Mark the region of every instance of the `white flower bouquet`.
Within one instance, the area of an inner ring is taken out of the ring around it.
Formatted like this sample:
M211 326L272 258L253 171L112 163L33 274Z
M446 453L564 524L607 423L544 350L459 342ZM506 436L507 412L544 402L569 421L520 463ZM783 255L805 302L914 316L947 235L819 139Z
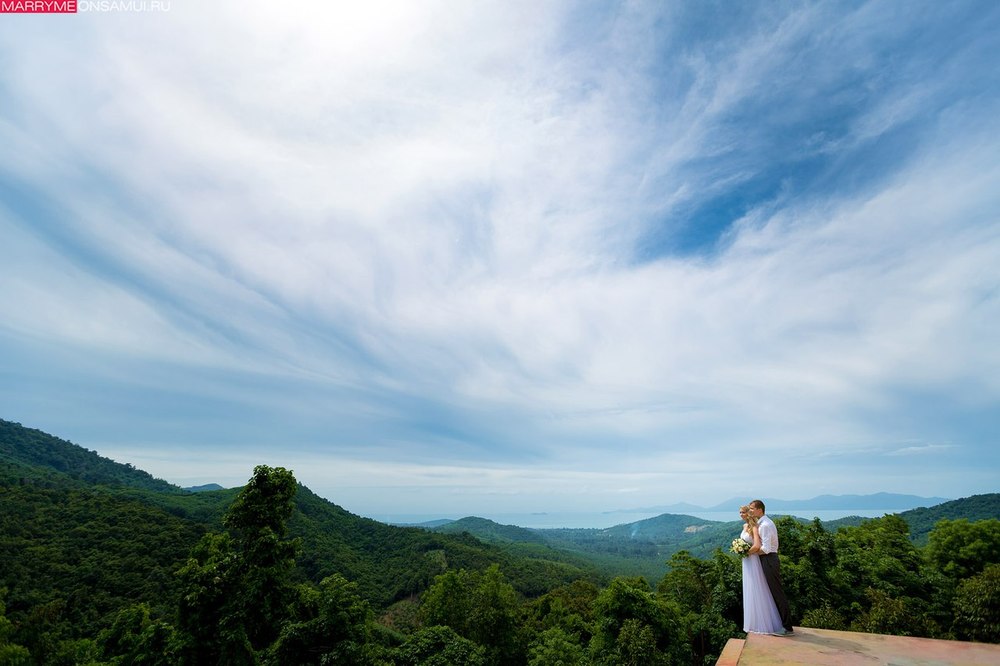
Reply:
M732 542L731 551L741 557L746 557L749 553L751 545L740 537L736 537Z

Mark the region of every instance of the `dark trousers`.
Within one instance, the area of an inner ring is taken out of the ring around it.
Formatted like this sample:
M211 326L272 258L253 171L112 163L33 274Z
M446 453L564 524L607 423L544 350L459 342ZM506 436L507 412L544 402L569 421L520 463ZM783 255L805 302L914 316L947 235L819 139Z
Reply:
M780 574L780 561L777 553L760 554L760 561L764 575L780 616L783 626L788 631L792 630L792 626L788 601L783 591Z

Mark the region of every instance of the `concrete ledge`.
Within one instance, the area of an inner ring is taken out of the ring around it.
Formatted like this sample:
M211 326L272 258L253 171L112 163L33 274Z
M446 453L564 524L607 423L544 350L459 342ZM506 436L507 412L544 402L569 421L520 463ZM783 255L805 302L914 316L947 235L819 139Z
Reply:
M715 665L718 666L738 666L740 658L745 641L741 639L731 638L727 642Z
M794 634L788 636L748 635L745 641L731 639L717 662L717 666L789 666L798 665L819 666L882 665L903 666L997 666L1000 662L1000 645L827 630L795 627ZM729 649L735 640L742 644L734 662Z

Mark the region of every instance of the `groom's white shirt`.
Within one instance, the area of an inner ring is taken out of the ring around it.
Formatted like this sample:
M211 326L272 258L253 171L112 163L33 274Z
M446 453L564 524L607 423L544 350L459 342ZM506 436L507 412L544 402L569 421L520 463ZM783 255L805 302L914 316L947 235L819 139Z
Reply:
M777 552L779 547L777 528L771 519L763 514L758 521L758 529L761 542L761 553L768 554Z

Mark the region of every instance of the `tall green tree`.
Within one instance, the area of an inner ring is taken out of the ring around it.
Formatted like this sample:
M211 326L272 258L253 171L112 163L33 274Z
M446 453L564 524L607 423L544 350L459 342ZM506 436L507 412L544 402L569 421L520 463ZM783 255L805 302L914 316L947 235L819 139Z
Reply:
M293 591L289 579L299 542L287 539L286 522L290 515L297 486L293 474L285 468L262 466L254 468L254 475L233 502L223 521L231 533L206 535L193 550L187 562L179 571L183 584L178 621L183 646L180 658L181 663L196 665L224 663L236 666L257 663L257 653L271 644L277 636L285 619Z
M241 601L238 556L229 534L207 534L192 550L187 562L178 572L182 580L182 593L178 607L179 648L179 662L185 666L214 666L220 663L227 663L236 666L255 663L256 659L243 622L244 612Z
M934 636L940 630L924 615L933 587L924 572L924 557L910 539L908 523L897 515L887 515L880 518L868 520L857 526L841 528L835 536L836 564L830 573L831 587L830 598L837 599L837 614L827 614L832 620L837 617L850 618L851 630L903 635Z
M905 521L897 515L888 515L867 521L858 526L841 528L834 537L837 554L837 564L831 575L840 589L852 590L861 595L868 588L876 589L892 597L925 597L926 587L921 571L922 555L909 538L909 528Z
M397 666L487 666L486 648L459 635L452 627L437 625L419 630L412 635L400 646L393 651L393 663Z
M842 597L847 590L837 588L833 575L838 560L835 535L827 532L818 518L805 525L788 516L782 516L776 522L780 536L780 557L783 586L790 603L793 621L798 622L808 610L830 603L832 597Z
M961 582L955 598L954 629L958 638L985 642L1000 643L1000 564L989 564L978 574Z
M645 579L637 577L619 577L612 580L608 587L601 591L594 604L595 622L595 634L589 645L591 659L597 664L614 664L637 663L655 664L690 663L690 644L685 640L681 622L682 611L678 605L654 594Z
M335 574L321 581L319 588L306 603L305 618L285 623L275 643L269 648L264 663L282 666L288 664L305 665L336 664L343 666L357 666L373 663L368 645L372 640L370 628L374 616L368 603L359 596L357 584L348 581L341 575Z
M530 646L528 666L574 666L582 663L585 654L577 636L568 633L559 627L553 627L542 632Z
M954 581L971 577L981 572L989 564L1000 563L1000 520L994 519L971 522L965 518L954 520L944 519L938 522L930 533L926 552L929 562L942 573Z
M674 554L667 563L668 570L657 586L657 591L662 595L677 602L683 610L697 612L712 605L712 593L715 586L713 562L694 557L687 551L682 550Z
M867 602L863 611L851 622L850 630L863 632L904 636L933 636L938 632L937 627L924 612L926 605L924 599L902 596L894 597L885 591L870 587L864 590Z
M498 565L494 564L481 574L477 583L473 589L472 602L472 613L469 620L471 639L487 647L489 655L494 663L500 665L518 663L523 659L524 646L520 631L519 613L521 604L517 594L512 586L507 582Z
M100 632L98 642L104 655L111 664L134 666L170 666L177 661L175 629L165 622L154 620L147 605L140 604L121 610L116 614L111 626Z
M234 534L234 544L238 554L237 565L240 586L239 595L244 606L243 622L249 641L256 651L268 645L276 638L292 593L289 578L300 542L287 539L287 522L292 513L297 484L292 472L283 468L260 465L255 468L253 476L235 499L224 519L224 524Z
M468 622L472 612L472 589L476 582L474 573L463 569L447 571L435 577L434 582L423 595L419 615L424 626L448 626L463 636L471 633Z
M668 562L669 569L658 585L657 590L662 597L677 603L682 613L682 624L696 663L714 663L729 638L737 634L742 626L742 574L739 559L716 550L712 560L700 560L684 550L674 554Z
M599 589L594 583L584 580L576 580L569 584L554 588L526 605L526 628L537 635L553 628L558 628L570 636L574 636L584 645L589 642L593 634L593 604L599 593Z
M487 648L487 662L493 664L503 664L518 663L523 660L524 642L520 634L520 602L516 592L505 579L498 566L493 564L483 572L450 571L438 576L425 595L421 610L421 614L425 624L448 626L464 637Z

